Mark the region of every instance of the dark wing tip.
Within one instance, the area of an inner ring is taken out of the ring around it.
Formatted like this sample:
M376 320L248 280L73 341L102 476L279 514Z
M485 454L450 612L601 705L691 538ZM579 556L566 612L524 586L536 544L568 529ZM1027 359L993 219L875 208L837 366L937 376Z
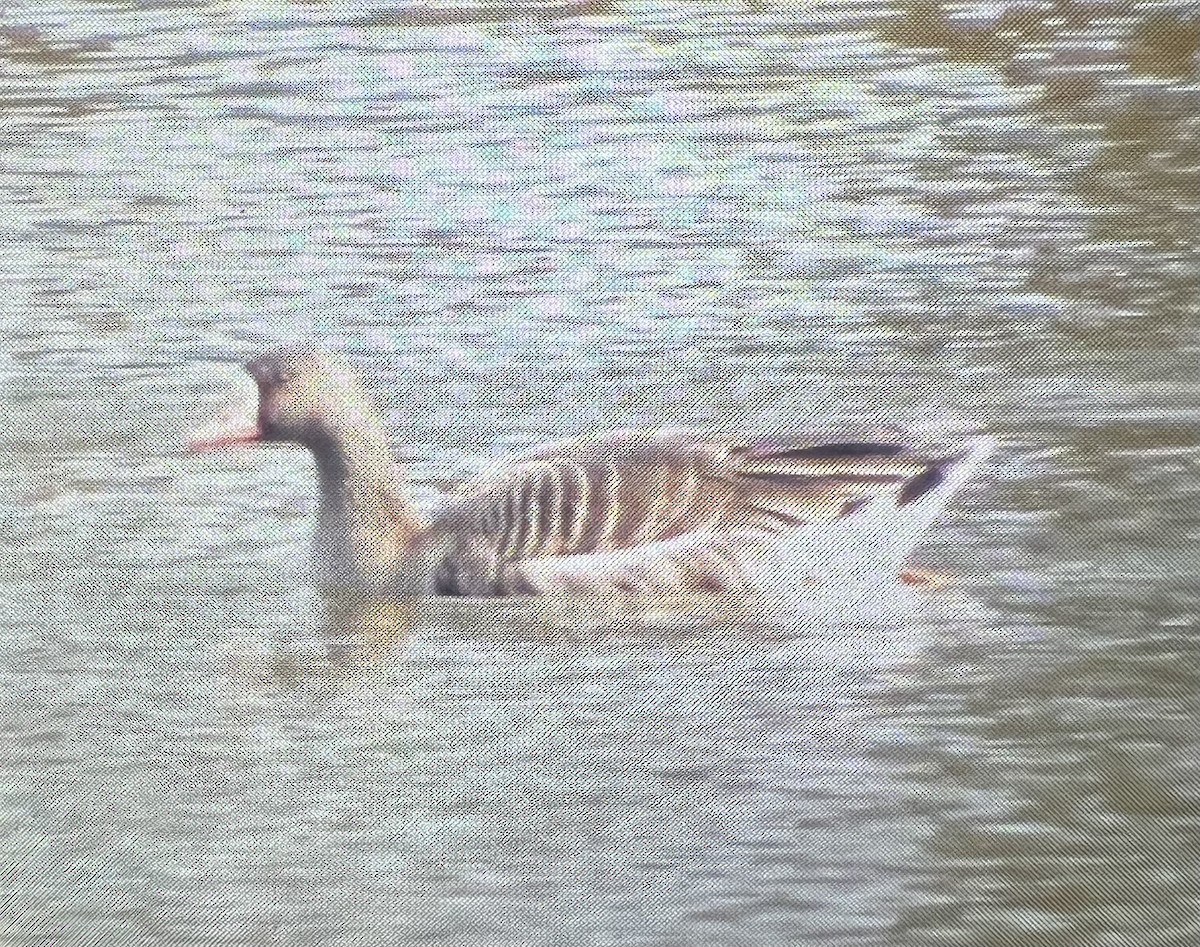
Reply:
M932 461L922 472L906 480L897 497L897 505L902 506L919 499L943 483L947 475L954 466L968 456L966 451Z
M801 447L791 447L765 442L740 449L738 453L752 460L792 460L829 461L863 459L873 457L893 457L903 453L906 449L903 444L861 441L833 442Z

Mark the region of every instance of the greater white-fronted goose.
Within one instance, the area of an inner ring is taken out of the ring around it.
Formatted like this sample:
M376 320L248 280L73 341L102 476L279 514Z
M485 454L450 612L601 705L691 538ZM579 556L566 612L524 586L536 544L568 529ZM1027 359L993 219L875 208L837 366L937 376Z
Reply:
M458 486L431 517L422 516L410 500L378 415L359 379L341 359L319 349L274 350L249 360L245 367L258 385L257 410L197 433L191 447L197 451L258 442L300 444L313 454L321 488L314 557L325 580L393 594L493 596L615 592L656 595L760 590L865 574L903 575L905 559L923 532L990 447L988 439L922 447L898 438L803 436L753 440L682 430L624 430L550 444Z

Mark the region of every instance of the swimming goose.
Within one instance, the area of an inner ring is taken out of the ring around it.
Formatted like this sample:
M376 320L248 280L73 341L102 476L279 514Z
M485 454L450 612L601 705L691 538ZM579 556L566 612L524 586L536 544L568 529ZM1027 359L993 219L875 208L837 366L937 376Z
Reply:
M921 447L896 437L864 438L805 436L755 440L684 430L622 430L548 444L488 473L461 483L429 518L422 515L410 500L378 414L359 379L343 360L320 349L272 350L245 363L258 388L257 404L240 418L226 419L197 433L190 446L197 452L253 443L293 443L307 448L314 458L321 491L313 550L320 574L328 582L380 593L473 596L627 593L641 595L742 592L875 574L913 579L903 563L922 533L990 448L985 438L953 447Z

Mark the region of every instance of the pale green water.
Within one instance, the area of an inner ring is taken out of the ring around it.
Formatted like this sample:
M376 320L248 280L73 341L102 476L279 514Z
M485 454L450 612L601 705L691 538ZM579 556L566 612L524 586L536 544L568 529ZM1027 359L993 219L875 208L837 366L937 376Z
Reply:
M610 14L576 18L542 5L432 14L400 6L34 3L0 9L0 539L0 945L120 944L1191 945L1200 942L1200 593L1200 344L1200 68L1191 6L1094 2L956 9L898 3L613 4ZM811 414L970 421L1003 439L995 464L929 537L922 559L962 575L955 588L876 616L605 612L446 602L416 614L327 617L302 577L313 485L303 456L279 451L200 459L181 456L180 432L215 406L239 356L300 334L349 352L370 375L416 479L458 475L520 445L603 426L677 422L754 429L803 423Z

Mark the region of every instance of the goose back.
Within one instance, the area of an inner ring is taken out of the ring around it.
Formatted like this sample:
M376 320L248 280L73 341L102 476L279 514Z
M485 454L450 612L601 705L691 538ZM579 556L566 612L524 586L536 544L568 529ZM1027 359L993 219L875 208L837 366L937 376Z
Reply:
M616 588L636 592L672 590L732 591L748 584L748 552L774 546L807 528L858 516L873 501L884 498L892 508L903 508L938 490L964 454L933 445L920 448L895 440L810 435L747 441L672 429L668 431L623 431L553 444L531 452L500 469L462 484L431 523L429 534L436 551L433 573L434 590L440 594L493 595Z

